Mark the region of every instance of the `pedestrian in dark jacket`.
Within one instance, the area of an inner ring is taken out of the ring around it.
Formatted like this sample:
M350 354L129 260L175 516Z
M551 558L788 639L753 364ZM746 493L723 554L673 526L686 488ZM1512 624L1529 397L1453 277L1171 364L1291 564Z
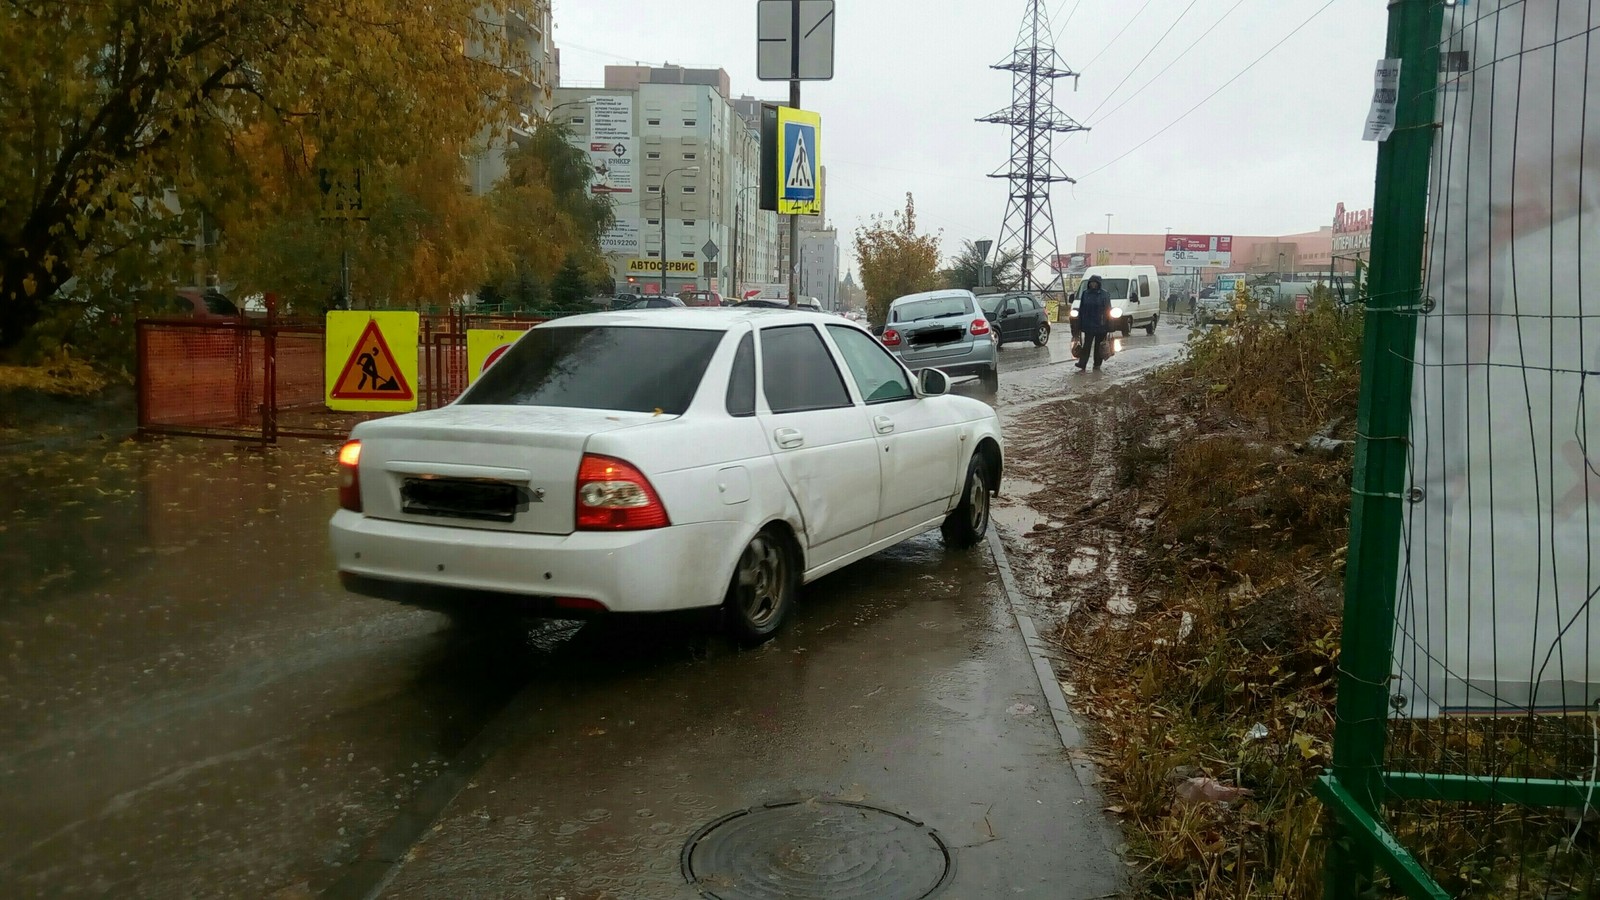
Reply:
M1092 276L1081 293L1077 317L1082 338L1076 368L1080 370L1086 369L1090 356L1094 358L1094 369L1099 369L1105 357L1101 346L1109 330L1109 319L1113 301L1108 292L1104 290L1100 276Z

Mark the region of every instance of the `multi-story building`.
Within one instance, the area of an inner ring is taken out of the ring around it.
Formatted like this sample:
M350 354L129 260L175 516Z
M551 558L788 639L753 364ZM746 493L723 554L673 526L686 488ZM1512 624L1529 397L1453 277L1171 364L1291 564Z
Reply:
M734 293L736 263L746 279L765 274L771 232L757 206L753 186L759 173L759 137L728 103L729 79L725 70L663 67L607 66L604 88L558 87L554 120L568 124L575 144L589 153L598 173L593 189L612 196L618 225L602 241L619 288L675 293L688 287Z
M826 228L802 229L800 236L798 287L801 295L815 297L825 310L836 311L840 310L839 285L839 249L836 232L831 226Z
M469 161L468 186L475 193L486 193L507 173L506 154L514 147L517 139L529 136L533 125L547 116L551 108L555 87L559 82L559 52L553 44L551 0L523 0L522 6L498 23L504 27L512 56L512 60L498 60L499 64L512 66L518 81L513 99L518 110L518 120L485 131ZM490 55L482 46L476 46L467 51L482 58Z
M1278 236L1232 235L1232 264L1202 273L1208 282L1216 274L1228 272L1258 275L1284 274L1349 273L1365 255L1365 245L1358 246L1360 236L1336 235L1336 227L1325 226L1316 230ZM1173 274L1165 264L1166 235L1162 233L1128 234L1087 233L1076 236L1076 251L1086 254L1088 264L1147 264L1155 266L1160 274ZM1338 246L1342 240L1352 248Z

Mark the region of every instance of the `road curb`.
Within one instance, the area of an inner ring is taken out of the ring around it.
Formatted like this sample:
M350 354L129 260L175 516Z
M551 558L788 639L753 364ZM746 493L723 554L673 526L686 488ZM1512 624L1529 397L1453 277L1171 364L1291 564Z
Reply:
M1000 574L1001 587L1022 635L1063 748L1067 750L1076 750L1084 745L1082 732L1075 721L1046 652L1046 646L1039 634L1030 613L1023 607L1022 594L1018 586L1002 541L996 528L990 527L987 542Z

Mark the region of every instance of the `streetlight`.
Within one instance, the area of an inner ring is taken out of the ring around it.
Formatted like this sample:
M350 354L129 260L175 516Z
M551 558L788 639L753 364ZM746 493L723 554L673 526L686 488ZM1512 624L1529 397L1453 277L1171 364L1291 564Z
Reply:
M667 276L667 244L666 240L667 232L667 182L671 175L681 172L686 172L692 175L696 175L700 172L701 166L696 165L668 171L663 177L660 187L660 235L661 239L659 260L660 268L660 294L667 295L666 282Z
M734 227L732 255L733 259L733 294L737 295L741 289L743 261L741 254L745 251L741 235L743 220L742 204L744 195L750 191L759 188L758 183L741 188L736 195L736 215Z

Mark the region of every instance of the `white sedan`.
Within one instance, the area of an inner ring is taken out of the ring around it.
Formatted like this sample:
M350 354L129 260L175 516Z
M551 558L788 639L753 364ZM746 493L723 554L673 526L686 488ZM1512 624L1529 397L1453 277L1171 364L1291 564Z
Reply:
M936 527L955 548L974 545L984 536L1003 465L1002 433L994 410L979 400L947 395L948 377L930 368L915 378L867 330L847 321L779 310L727 309L604 313L565 318L534 327L449 407L361 423L340 451L340 508L330 523L332 550L348 590L468 616L505 611L558 615L661 611L723 605L731 631L746 643L772 636L791 612L799 586Z

